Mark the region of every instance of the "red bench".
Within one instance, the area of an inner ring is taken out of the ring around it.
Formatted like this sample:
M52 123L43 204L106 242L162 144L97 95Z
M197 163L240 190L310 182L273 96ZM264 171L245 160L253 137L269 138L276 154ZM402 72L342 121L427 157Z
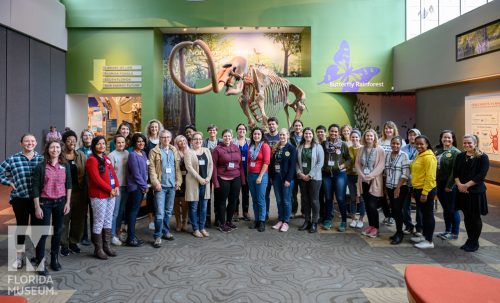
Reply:
M448 302L453 303L472 303L500 302L500 279L480 274L459 270L436 266L424 265L407 265L405 272L405 278L408 294L409 303L428 303L433 302L440 303L444 303Z

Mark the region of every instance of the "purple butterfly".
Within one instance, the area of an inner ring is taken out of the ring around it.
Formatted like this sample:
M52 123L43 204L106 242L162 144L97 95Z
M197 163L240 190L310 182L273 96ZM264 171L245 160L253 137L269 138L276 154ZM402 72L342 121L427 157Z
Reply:
M358 69L354 69L350 64L350 49L347 41L343 40L340 45L339 49L333 57L334 63L327 68L323 81L317 84L329 84L334 81L338 80L342 83L338 83L330 86L335 87L343 87L342 92L357 92L359 89L359 83L366 83L373 77L379 73L380 69L376 67L365 67Z

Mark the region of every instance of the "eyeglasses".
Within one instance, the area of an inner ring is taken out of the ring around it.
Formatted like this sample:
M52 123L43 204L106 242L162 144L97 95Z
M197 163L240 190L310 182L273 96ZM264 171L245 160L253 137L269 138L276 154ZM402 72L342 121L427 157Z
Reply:
M167 136L164 136L160 137L160 139L169 139L172 137Z

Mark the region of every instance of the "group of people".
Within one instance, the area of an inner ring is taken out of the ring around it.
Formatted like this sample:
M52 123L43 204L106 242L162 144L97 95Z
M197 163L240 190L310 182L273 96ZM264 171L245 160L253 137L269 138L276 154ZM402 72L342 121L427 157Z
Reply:
M327 128L321 125L313 129L296 120L291 129L279 127L277 118L270 117L265 129L257 127L251 130L248 138L246 124L237 124L235 137L231 129L223 130L219 139L216 125L208 125L206 138L192 125L186 126L184 134L175 137L155 119L148 122L144 134L137 132L133 134L130 123L121 122L108 150L106 139L85 129L80 135L81 147L77 149L78 135L72 130L65 131L60 138L52 138L46 143L43 156L35 151L37 140L33 134L23 134L20 143L22 151L7 158L0 166L0 182L12 188L10 199L18 225L53 226L50 268L56 272L61 269L58 256L81 252L78 246L85 233L89 204L91 236L95 256L101 260L118 255L112 245L142 246L144 241L137 237L135 228L142 202L146 200L146 212L150 214L154 248L162 247L162 240L174 241L170 225L170 217L175 214L177 231L187 231L189 222L195 238L210 237L207 228L212 226L211 207L214 207L215 225L220 232L227 233L239 228L234 224L240 220L250 221L249 203L251 195L254 218L249 227L263 233L269 220L270 194L274 188L278 213L277 221L271 228L283 232L289 231L291 218L298 212L300 188L300 211L304 219L298 230L316 233L319 228L332 229L335 204L338 204L339 223L335 228L342 233L349 227L361 230L361 235L377 238L380 229L379 208L383 210L384 218L381 224L396 225L396 233L390 237L391 244L400 244L407 233L418 249L434 248L434 203L437 195L444 212L445 230L437 236L447 241L458 239L461 209L468 236L467 241L461 248L469 252L477 251L482 226L481 215L487 214L486 187L484 182L489 166L488 156L479 150L477 137L470 135L463 136L463 152L458 149L455 134L450 130L441 131L438 145L433 147L428 138L417 129L409 129L406 140L399 136L396 124L390 121L385 123L381 137L371 128L362 132L347 125L332 124ZM36 245L36 255L32 260L43 276L49 274L44 266L46 234ZM13 266L21 269L24 265L24 236L19 235L16 242L18 253ZM411 216L412 198L416 204L416 225ZM365 213L369 221L365 227Z

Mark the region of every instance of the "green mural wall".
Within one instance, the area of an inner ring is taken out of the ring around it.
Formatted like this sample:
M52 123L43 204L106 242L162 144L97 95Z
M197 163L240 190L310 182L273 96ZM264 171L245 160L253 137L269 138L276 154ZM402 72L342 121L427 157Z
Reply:
M63 0L62 3L66 6L69 37L67 60L68 72L67 79L68 93L99 93L89 81L93 79L93 59L106 59L106 64L139 64L143 66L143 88L133 90L104 90L100 93L140 93L143 97L143 121L153 118L161 118L162 113L161 60L161 35L156 28L169 27L212 27L233 26L254 27L301 26L310 27L310 55L311 77L290 80L306 91L308 111L304 112L303 121L315 124L343 123L352 120L352 102L342 94L331 94L343 91L340 87L335 88L328 85L317 85L323 80L328 67L332 65L338 66L342 75L354 77L353 70L368 67L377 67L381 71L371 77L371 82L384 83L382 87L364 87L359 92L375 92L390 91L392 86L392 47L405 40L405 2L398 0L358 0L354 1L326 0L309 1L297 0L280 1L276 0L240 1L236 4L230 0L215 0L196 2L169 0L165 1L145 0L141 1L127 0L89 0L85 1ZM202 130L208 122L234 127L234 117L241 115L240 121L245 121L235 98L211 93L197 97L196 123ZM349 50L343 52L343 62L333 60L343 40L349 44ZM223 115L229 109L233 115Z

